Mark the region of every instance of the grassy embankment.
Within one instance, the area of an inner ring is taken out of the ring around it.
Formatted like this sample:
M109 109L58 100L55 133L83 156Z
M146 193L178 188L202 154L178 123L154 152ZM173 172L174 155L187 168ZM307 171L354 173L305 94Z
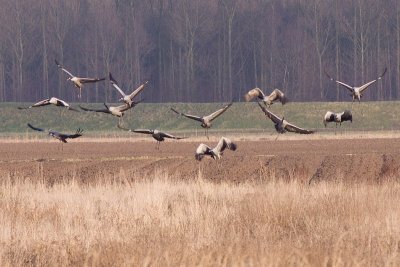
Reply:
M2 124L0 131L0 136L15 135L29 136L33 134L26 126L27 121L37 126L62 131L72 132L79 127L83 128L88 136L113 135L123 136L130 135L116 128L119 119L107 114L87 112L74 112L51 106L26 110L17 110L16 106L24 106L24 104L8 103L1 103L0 108L0 117ZM123 119L124 125L134 128L155 128L175 132L199 132L203 131L197 122L184 118L180 118L170 110L171 105L179 110L196 115L208 114L219 108L223 104L199 104L167 103L165 104L140 104L132 110L128 111ZM365 102L354 105L353 116L354 120L352 124L347 123L342 126L345 131L395 131L400 130L400 102ZM327 110L340 112L351 107L351 102L329 103L312 102L314 103L290 103L286 105L274 104L271 109L277 116L284 116L289 121L303 128L316 129L323 133L333 132L333 123L326 130L321 122ZM211 132L222 131L273 132L273 125L268 119L268 122L256 103L235 103L228 111L215 121ZM88 107L103 108L103 104L81 104Z

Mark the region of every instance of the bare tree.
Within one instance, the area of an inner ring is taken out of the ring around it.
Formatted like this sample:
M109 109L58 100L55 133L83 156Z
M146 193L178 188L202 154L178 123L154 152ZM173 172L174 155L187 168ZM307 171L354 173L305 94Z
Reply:
M77 20L77 16L79 8L79 1L75 0L68 1L58 0L49 1L47 6L49 9L49 17L51 28L51 32L55 39L57 50L56 56L59 61L63 64L65 64L65 44L67 35L73 26L74 22ZM64 96L62 88L65 80L62 72L59 72L59 76L58 89L57 95L62 98ZM82 38L81 36L77 36L71 32L72 38ZM73 51L71 51L71 57L73 57Z

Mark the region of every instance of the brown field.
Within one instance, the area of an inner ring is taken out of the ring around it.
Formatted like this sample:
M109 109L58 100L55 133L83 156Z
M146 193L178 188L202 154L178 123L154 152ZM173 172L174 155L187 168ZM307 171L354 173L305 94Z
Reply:
M56 142L44 140L11 141L7 140L0 142L0 172L2 179L0 183L0 266L33 265L175 266L179 265L250 266L271 265L276 266L299 265L305 266L380 265L400 265L400 210L398 206L400 199L399 171L400 167L400 143L397 137L377 138L373 137L353 138L335 136L309 139L282 138L274 143L272 135L265 140L239 141L237 152L227 151L219 162L205 158L200 164L194 160L194 151L200 141L214 145L217 139L179 142L168 141L161 145L160 151L155 150L155 143L148 139L124 139L82 140L61 146Z
M160 150L155 149L156 142L151 139L112 139L80 141L62 145L58 142L45 140L22 142L2 142L0 146L0 174L4 177L17 177L22 180L30 180L35 181L39 178L48 184L73 180L89 184L104 179L122 179L127 182L153 177L157 174L162 173L179 180L192 180L200 174L203 179L219 182L224 181L237 183L253 181L288 180L294 179L306 184L310 179L332 181L332 180L373 182L396 178L400 168L400 138L339 138L335 137L322 139L298 139L291 140L283 138L273 142L274 136L265 140L249 141L237 141L238 148L236 152L227 151L222 159L216 162L207 158L199 164L194 158L194 152L200 141L215 146L218 140L213 137L209 141L202 138L195 142L185 141L167 141L162 144Z

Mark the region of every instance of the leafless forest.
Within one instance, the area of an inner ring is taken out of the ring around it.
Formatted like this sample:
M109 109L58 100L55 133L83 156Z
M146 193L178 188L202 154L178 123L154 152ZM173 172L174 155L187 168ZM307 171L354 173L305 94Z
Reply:
M72 86L66 82L66 75L55 67L54 58L59 61L72 72L84 76L106 76L110 70L126 90L135 87L145 80L150 80L150 85L143 95L150 102L165 102L169 101L198 102L226 101L234 98L238 99L247 89L258 86L266 90L274 87L283 88L292 99L300 101L324 101L348 99L347 92L328 80L324 73L324 68L332 75L350 84L358 84L373 79L387 66L388 72L384 79L365 94L367 100L395 100L400 94L400 2L395 0L374 1L370 0L246 0L148 0L144 1L130 0L0 0L0 101L30 101L54 95L67 100L75 100L76 95ZM85 101L114 101L116 97L108 82L88 86L84 94Z

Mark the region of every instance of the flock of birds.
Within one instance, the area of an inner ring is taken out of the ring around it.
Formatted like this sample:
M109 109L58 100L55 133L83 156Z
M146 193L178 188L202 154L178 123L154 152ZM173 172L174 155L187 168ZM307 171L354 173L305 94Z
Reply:
M104 103L105 108L101 109L92 109L81 106L79 106L81 110L89 112L98 112L110 114L119 118L118 127L119 129L131 132L151 135L157 142L156 148L159 149L160 143L167 139L165 138L179 140L187 137L179 137L154 129L130 129L126 128L121 125L121 119L126 111L134 107L141 102L134 100L144 89L148 82L148 80L142 84L130 94L126 94L120 87L110 72L109 79L112 85L121 95L119 101L124 103L118 106L110 106ZM256 98L259 106L266 117L272 121L278 134L275 140L282 134L286 132L292 132L300 134L312 134L316 131L301 128L276 115L269 110L272 104L279 101L283 106L290 101L281 90L275 89L268 95L264 94L260 88L254 88L245 94L244 99L248 102ZM225 137L221 137L217 145L213 148L203 143L198 146L195 153L195 159L200 161L205 156L209 156L214 159L220 159L226 149L234 151L237 149L237 145L229 139ZM180 112L171 107L172 112L186 118L200 122L200 126L205 129L205 134L208 139L208 129L212 127L212 122L232 106L233 101L228 104L208 115L202 116L193 115ZM378 78L358 87L349 85L333 78L325 72L328 78L332 81L342 86L348 90L352 98L352 107L355 100L361 101L363 94L367 88L381 79L385 74L387 70L386 68ZM79 90L78 98L81 98L83 86L87 83L94 83L106 80L106 77L100 78L86 78L74 76L71 72L66 69L55 59L56 66L69 76L67 80L72 82L75 87ZM27 107L18 107L18 109L28 109L50 105L62 107L72 111L79 112L80 110L72 107L65 101L55 97L51 97L40 101ZM353 118L351 110L346 110L340 113L335 113L328 110L324 117L323 122L326 128L328 123L333 122L337 125L345 121L352 121ZM39 128L28 123L27 126L33 130L42 132L46 132L63 143L67 143L67 139L73 139L82 136L83 130L79 128L74 134L68 134L60 133L56 131Z

